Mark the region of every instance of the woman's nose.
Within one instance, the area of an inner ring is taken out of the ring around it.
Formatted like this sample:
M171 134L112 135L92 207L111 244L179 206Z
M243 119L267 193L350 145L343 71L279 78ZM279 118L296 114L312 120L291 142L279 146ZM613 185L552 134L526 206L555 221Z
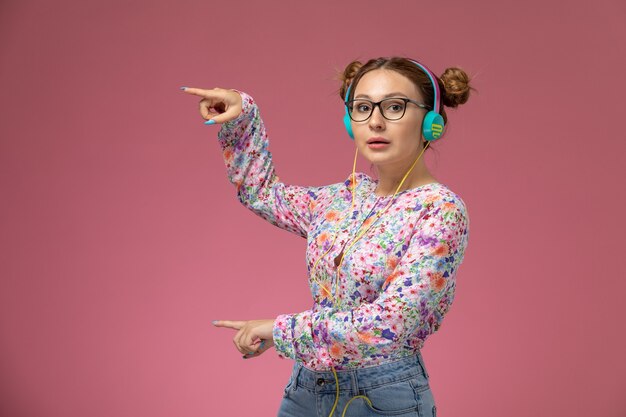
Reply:
M371 129L375 130L379 130L383 128L384 128L384 118L381 113L380 107L376 105L371 116L368 122Z

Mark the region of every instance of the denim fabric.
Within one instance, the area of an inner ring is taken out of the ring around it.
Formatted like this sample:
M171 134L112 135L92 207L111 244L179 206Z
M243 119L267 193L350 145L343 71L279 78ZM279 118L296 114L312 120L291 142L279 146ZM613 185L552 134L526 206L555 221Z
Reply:
M366 395L371 402L371 406L364 398L357 398L349 404L345 416L350 417L386 416L403 417L436 417L434 398L429 385L429 377L424 364L422 356L418 354L371 367L337 371L339 383L339 401L332 417L341 417L348 401L356 395ZM289 381L284 390L284 395L277 417L329 417L336 397L336 382L332 371L312 371L296 361Z

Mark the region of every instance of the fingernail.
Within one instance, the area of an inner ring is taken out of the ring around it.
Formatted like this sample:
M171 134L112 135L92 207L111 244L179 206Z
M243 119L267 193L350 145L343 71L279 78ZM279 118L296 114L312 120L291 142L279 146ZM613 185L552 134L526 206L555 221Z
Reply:
M189 87L180 87L181 90L184 90Z
M216 123L214 120L209 120L203 123L206 125L212 125Z
M218 321L215 320L211 322L213 323L211 324L216 325Z
M266 341L262 340L259 346L259 349L263 348L265 344L265 342Z

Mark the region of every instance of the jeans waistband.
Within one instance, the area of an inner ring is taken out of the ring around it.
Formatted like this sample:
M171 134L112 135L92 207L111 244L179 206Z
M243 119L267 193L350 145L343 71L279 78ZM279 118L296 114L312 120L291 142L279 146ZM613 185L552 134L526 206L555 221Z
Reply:
M381 385L413 378L421 374L428 378L428 374L420 352L415 354L370 367L336 371L339 384L340 391L358 392L362 389L374 388ZM291 377L294 385L318 392L336 392L335 379L332 371L317 371L306 368L299 362L295 362Z

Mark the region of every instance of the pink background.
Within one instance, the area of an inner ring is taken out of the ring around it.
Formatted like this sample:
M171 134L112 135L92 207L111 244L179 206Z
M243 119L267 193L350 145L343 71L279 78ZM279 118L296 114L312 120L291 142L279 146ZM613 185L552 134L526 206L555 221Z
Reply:
M435 176L463 197L470 211L471 237L464 264L459 271L456 300L440 331L428 340L423 352L440 416L600 416L626 416L624 216L624 128L626 9L624 1L479 1L413 2L322 1L312 2L246 1L61 1L3 0L0 4L0 250L0 413L1 417L275 416L293 362L279 359L273 349L258 359L244 361L232 345L232 330L211 328L210 320L272 318L281 313L302 311L312 306L305 277L304 240L265 223L240 205L225 174L214 127L203 126L195 99L179 91L180 86L239 88L256 98L269 131L277 171L285 183L320 185L345 180L351 171L353 145L341 127L342 108L333 76L351 60L398 54L419 59L440 75L447 66L460 66L470 73L479 92L450 116L448 134L426 158Z

